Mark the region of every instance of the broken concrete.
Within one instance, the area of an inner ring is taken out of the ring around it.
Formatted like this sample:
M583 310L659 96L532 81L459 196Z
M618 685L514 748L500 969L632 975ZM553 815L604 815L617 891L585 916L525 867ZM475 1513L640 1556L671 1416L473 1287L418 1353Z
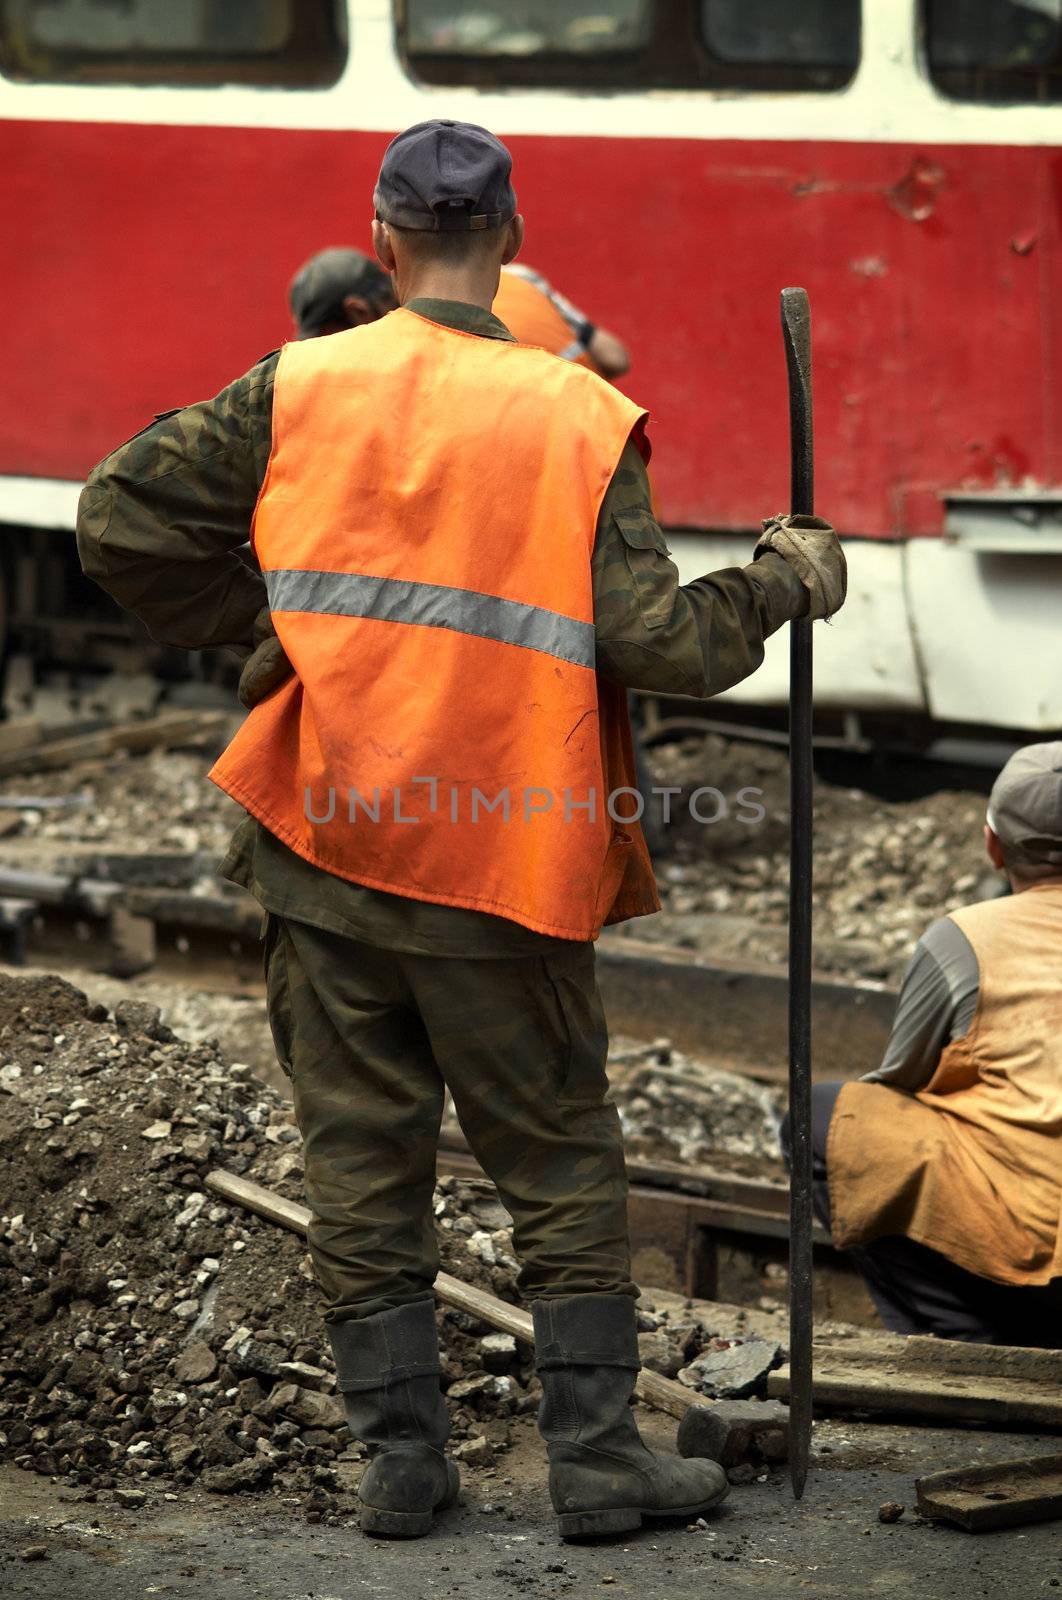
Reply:
M789 1426L789 1409L777 1401L721 1400L710 1406L693 1405L680 1423L677 1439L679 1453L684 1456L711 1459L728 1468L746 1462L781 1462L788 1458Z
M768 1374L782 1363L783 1353L780 1345L771 1341L753 1338L748 1340L732 1342L721 1348L710 1348L678 1373L679 1381L709 1396L721 1399L738 1399L766 1392Z

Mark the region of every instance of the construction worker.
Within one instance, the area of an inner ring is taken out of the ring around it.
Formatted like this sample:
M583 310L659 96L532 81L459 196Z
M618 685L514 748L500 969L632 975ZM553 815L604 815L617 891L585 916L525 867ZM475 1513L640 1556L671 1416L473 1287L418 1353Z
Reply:
M311 1248L350 1428L372 1457L359 1489L362 1527L371 1534L420 1535L456 1494L432 1298L438 1258L431 1208L443 1092L449 1088L469 1142L512 1215L522 1291L532 1304L553 1501L563 1536L625 1531L647 1516L694 1515L726 1494L726 1477L714 1463L656 1456L642 1443L628 1404L639 1365L620 1122L608 1099L606 1026L594 978L593 941L602 926L659 905L638 823L624 820L633 784L626 706L628 685L708 696L755 670L767 636L794 615L827 616L844 602L844 556L828 523L771 519L749 563L681 586L648 503L643 411L592 372L516 343L488 308L523 236L505 146L476 126L435 120L407 130L387 147L375 193L374 249L393 280L400 310L350 332L289 344L210 400L158 421L93 470L79 506L78 543L85 569L161 638L189 647L229 645L247 655L240 695L253 709L210 775L249 812L220 870L264 906L269 1017L303 1137ZM252 523L260 576L239 558Z
M611 380L624 374L631 364L628 350L614 334L593 324L539 274L515 262L503 267L492 311L518 342L535 345L592 369ZM328 248L311 257L295 274L289 287L289 303L297 338L317 337L374 321L397 306L390 277L361 251L353 248ZM637 785L643 801L642 830L654 860L668 849L668 835L641 738L640 704L636 695L629 696Z
M631 368L628 348L609 330L595 324L554 288L541 274L517 261L503 266L492 310L519 342L544 348L559 356L586 366L611 380L622 376Z
M882 1066L858 1082L818 1084L812 1090L816 1206L836 1245L851 1252L886 1328L900 1334L926 1334L975 1342L1062 1348L1062 741L1027 746L1009 759L992 789L984 835L988 857L1008 878L1013 893L961 909L934 923L920 939L902 985L894 1022Z
M328 248L317 253L306 261L291 280L288 293L289 305L297 338L303 339L339 332L377 320L397 307L390 276L363 252L352 248Z

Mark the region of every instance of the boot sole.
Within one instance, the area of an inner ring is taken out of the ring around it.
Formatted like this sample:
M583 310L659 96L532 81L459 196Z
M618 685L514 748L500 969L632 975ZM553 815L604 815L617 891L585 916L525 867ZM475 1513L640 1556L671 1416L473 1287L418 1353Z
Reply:
M390 1511L365 1505L360 1508L359 1527L364 1534L398 1539L422 1537L430 1531L433 1521L434 1511L407 1513Z
M359 1528L365 1535L401 1539L422 1537L430 1532L435 1514L448 1509L457 1501L460 1485L458 1469L452 1461L447 1460L448 1488L443 1498L430 1510L418 1512L399 1512L373 1506L360 1501Z
M660 1520L687 1519L699 1516L720 1503L728 1493L728 1485L707 1499L686 1507L671 1507L663 1509L639 1508L627 1508L559 1514L556 1519L560 1537L567 1539L595 1538L633 1531L641 1527L643 1520Z

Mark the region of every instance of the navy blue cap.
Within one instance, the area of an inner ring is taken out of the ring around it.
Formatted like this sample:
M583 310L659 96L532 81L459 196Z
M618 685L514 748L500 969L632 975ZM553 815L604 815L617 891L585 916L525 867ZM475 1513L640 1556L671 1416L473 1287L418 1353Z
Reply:
M384 155L374 196L377 217L397 227L420 231L462 232L498 228L515 216L517 203L510 179L513 159L504 145L487 130L474 124L436 118L410 127L392 141Z

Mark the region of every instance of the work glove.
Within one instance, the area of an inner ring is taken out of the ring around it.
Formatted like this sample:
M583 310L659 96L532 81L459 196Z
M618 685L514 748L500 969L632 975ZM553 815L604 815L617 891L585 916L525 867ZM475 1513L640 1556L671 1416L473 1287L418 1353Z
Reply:
M810 603L807 615L812 621L830 617L842 607L846 596L847 572L845 555L835 532L829 523L819 517L799 514L779 515L763 521L763 533L754 551L754 560L770 550L781 556L792 568L809 594Z
M252 636L254 647L241 672L238 688L238 699L245 708L250 709L257 705L292 674L293 669L275 632L268 607L263 607L255 620Z

